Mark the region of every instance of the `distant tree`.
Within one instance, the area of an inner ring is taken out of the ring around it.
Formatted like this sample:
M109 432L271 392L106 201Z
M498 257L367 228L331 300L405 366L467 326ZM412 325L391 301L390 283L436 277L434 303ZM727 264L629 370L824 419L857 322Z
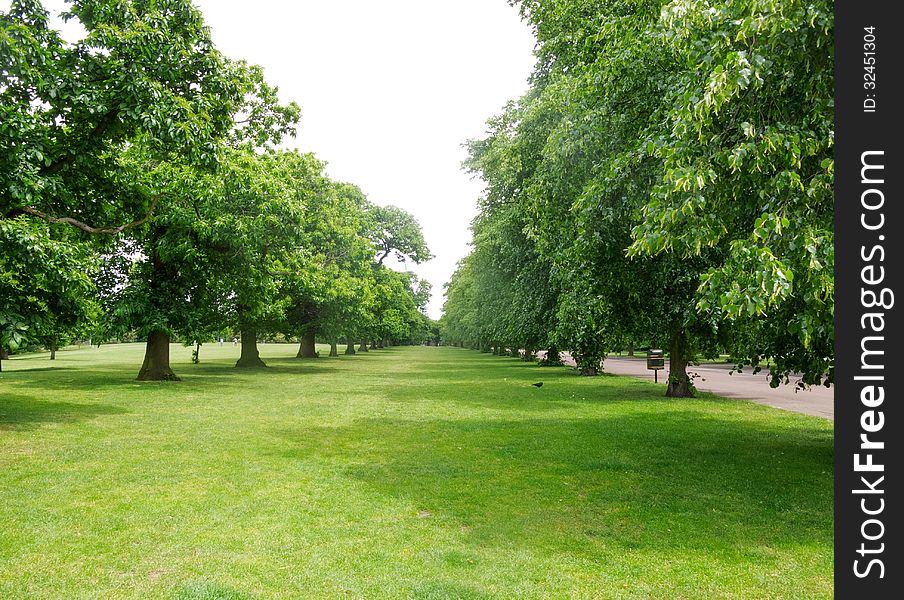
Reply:
M420 225L411 214L395 206L381 206L371 205L369 211L372 221L372 238L378 250L377 264L381 265L388 256L392 255L401 261L409 260L417 264L428 260L432 258L424 238Z

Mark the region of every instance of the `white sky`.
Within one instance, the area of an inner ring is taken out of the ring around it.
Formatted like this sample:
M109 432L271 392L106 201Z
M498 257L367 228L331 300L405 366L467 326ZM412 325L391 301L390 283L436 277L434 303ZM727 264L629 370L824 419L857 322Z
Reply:
M434 285L428 313L434 318L440 317L444 284L468 249L469 227L483 186L459 168L466 155L462 145L467 139L483 136L486 120L527 89L527 78L533 65L534 40L529 29L505 0L244 0L194 0L204 13L217 47L228 56L262 65L268 82L279 87L281 101L296 101L303 111L297 138L285 144L317 155L328 162L327 172L333 179L355 183L377 204L394 204L412 213L420 222L435 259L420 266L407 265ZM64 4L61 0L45 0L44 5L53 13Z

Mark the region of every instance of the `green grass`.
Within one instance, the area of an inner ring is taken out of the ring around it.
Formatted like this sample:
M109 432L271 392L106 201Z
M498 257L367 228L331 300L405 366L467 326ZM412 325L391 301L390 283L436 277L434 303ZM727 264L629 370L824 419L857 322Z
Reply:
M295 360L293 346L264 345L261 353L272 368L248 373L232 369L238 348L203 346L200 365L189 365L190 348L173 347L174 365L182 383L134 383L142 348L133 344L62 352L53 366L43 354L4 361L0 382L0 598L164 598L187 599L318 598L829 598L832 593L832 422L711 396L689 400L667 400L655 384L619 377L579 378L566 368L548 368L455 348L393 348L350 357Z

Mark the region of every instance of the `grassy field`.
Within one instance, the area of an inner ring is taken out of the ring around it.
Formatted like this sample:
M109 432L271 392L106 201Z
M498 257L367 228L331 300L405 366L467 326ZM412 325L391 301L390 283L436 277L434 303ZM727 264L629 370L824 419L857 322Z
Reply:
M163 598L188 599L321 598L829 598L832 593L832 422L717 397L669 401L655 384L619 377L579 378L566 368L547 368L455 348L393 348L350 357L297 361L294 346L263 345L269 370L242 373L232 368L238 348L203 346L200 365L189 365L190 348L173 347L174 367L182 383L137 383L142 347L134 344L61 352L54 365L42 354L5 361L0 379L0 598Z

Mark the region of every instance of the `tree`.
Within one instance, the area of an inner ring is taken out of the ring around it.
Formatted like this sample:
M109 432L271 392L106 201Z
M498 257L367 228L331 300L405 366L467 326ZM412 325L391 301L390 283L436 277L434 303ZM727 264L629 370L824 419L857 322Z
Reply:
M213 46L199 11L185 0L159 2L98 0L75 0L65 18L77 19L88 32L83 40L70 45L48 27L46 10L36 0L16 0L9 11L0 15L3 32L0 41L0 161L0 220L38 219L52 226L39 231L44 243L89 244L101 251L114 252L119 234L144 234L140 229L166 208L174 189L146 175L169 163L176 172L181 167L214 169L223 141L251 140L258 145L290 133L299 113L296 105L279 106L275 90L264 83L260 69L226 59ZM155 377L170 378L167 330L150 328L147 360ZM50 265L28 273L27 287L39 284L40 278L52 277ZM72 256L91 256L89 251L77 251Z
M298 358L317 358L315 347L316 334L324 334L334 345L340 336L355 332L367 317L366 307L369 300L370 265L374 250L367 236L370 230L365 213L366 200L362 192L352 184L331 182L323 177L308 201L303 228L304 234L298 251L299 261L292 276L286 279L290 306L284 329L288 334L301 336Z
M414 217L402 209L394 206L382 206L370 205L369 210L372 221L372 228L371 236L379 252L377 264L382 265L384 260L391 254L401 261L410 260L417 264L428 260L432 257L427 246L420 226Z
M205 213L208 218L198 223L204 227L199 237L215 250L213 260L219 284L224 291L241 336L241 355L235 367L261 367L266 365L260 358L257 346L257 334L263 329L277 327L288 305L281 290L285 269L297 265L296 254L304 242L305 198L314 194L301 182L312 173L319 173L321 165L311 156L292 152L256 153L247 149L232 152L217 177L217 185L212 194L212 202Z
M97 259L83 247L54 240L47 234L48 225L23 218L0 220L0 352L15 351L27 340L58 335L64 331L86 327L92 322L97 311L96 291L91 276Z
M607 0L523 0L516 3L537 34L537 64L528 93L490 122L489 136L470 144L469 168L482 176L487 185L473 250L448 290L446 332L511 338L533 327L526 319L505 320L519 291L530 288L516 277L522 267L503 250L518 237L518 221L540 263L548 265L548 289L554 290L552 339L575 352L583 371L593 373L607 349L638 338L667 346L670 354L669 396L684 396L694 392L686 368L695 355L729 347L738 358L755 364L763 356L774 356L773 383L798 368L807 383L831 374L831 17L825 2L805 5L789 0L702 3ZM806 52L797 52L800 32L809 41Z
M720 2L674 6L663 12L659 34L681 69L669 96L671 107L652 151L663 160L664 174L635 230L632 253L670 253L680 256L699 256L709 247L726 247L725 259L708 270L701 279L698 310L718 312L730 325L757 332L737 339L733 350L740 361L757 364L760 357L770 356L773 386L799 370L806 384L832 381L834 369L833 190L834 97L833 80L833 6L825 0L809 3L775 0L768 2Z

